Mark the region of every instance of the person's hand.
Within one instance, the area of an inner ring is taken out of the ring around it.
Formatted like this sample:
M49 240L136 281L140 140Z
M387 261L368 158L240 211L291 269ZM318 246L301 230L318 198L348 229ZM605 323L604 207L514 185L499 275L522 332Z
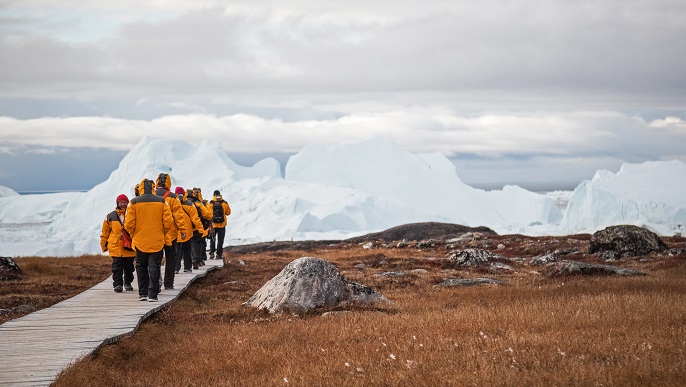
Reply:
M185 232L181 232L181 239L186 239L186 234Z

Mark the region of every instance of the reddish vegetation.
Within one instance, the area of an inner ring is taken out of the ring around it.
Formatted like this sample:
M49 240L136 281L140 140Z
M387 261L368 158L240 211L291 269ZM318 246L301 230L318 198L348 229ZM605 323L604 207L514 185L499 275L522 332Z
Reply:
M80 362L58 378L56 385L530 385L566 385L679 386L686 380L686 302L686 238L663 238L672 251L606 263L587 253L590 235L555 237L498 236L485 234L450 246L438 241L433 247L419 248L414 241L399 249L395 242L365 250L360 243L299 244L300 250L274 249L251 245L225 253L226 266L195 282L175 303L153 316L135 335L103 349L93 357ZM316 256L335 264L347 278L374 288L391 300L392 304L331 308L344 313L322 318L323 309L300 316L272 316L240 305L288 263L301 256ZM560 258L628 267L649 275L634 277L601 276L547 277L545 266L529 266L529 259L556 250ZM515 268L513 272L493 274L486 268L453 268L445 259L450 251L470 247L482 248L504 256L502 262ZM488 277L502 280L505 284L468 287L436 287L445 278L469 278ZM24 277L41 276L34 268L25 271ZM388 271L403 272L404 276L378 276ZM0 283L4 291L21 282ZM53 265L61 260L43 260L43 265ZM109 268L103 259L102 264L105 278Z

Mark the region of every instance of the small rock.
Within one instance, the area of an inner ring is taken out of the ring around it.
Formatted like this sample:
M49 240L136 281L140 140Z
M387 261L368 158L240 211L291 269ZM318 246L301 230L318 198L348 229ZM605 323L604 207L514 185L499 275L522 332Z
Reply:
M436 241L433 239L428 239L430 240L426 240L418 242L417 247L418 248L430 248L435 246L436 245Z
M11 257L0 257L0 280L10 280L19 278L22 272L18 265L17 265L15 260Z
M436 285L442 287L461 286L465 286L488 285L486 284L495 285L499 285L504 282L497 280L489 278L463 278L459 279L445 278L442 282Z
M19 313L31 313L39 309L31 305L28 305L24 304L26 305L21 305L17 307L14 308L13 311Z
M508 265L498 262L492 262L489 271L495 273L509 272L513 272L514 268Z
M392 277L399 277L407 275L403 272L389 271L387 272L386 272L375 274L375 276Z
M374 247L373 241L372 243L371 241L366 243L361 247L364 249L370 249Z
M558 261L558 259L554 254L548 253L547 254L539 256L532 258L529 264L532 266L541 266L549 264Z
M620 255L617 251L613 251L607 250L609 251L605 251L598 253L598 259L604 261L616 261L620 260Z
M497 259L505 259L504 257L486 250L474 248L467 248L469 249L460 250L452 253L448 258L451 263L459 267L478 267Z
M342 315L351 313L349 312L351 311L329 311L331 312L326 312L321 315L323 317L330 317Z
M630 269L607 265L591 264L575 261L562 261L556 264L549 276L553 277L558 276L581 275L609 275L632 276L644 275L646 274Z

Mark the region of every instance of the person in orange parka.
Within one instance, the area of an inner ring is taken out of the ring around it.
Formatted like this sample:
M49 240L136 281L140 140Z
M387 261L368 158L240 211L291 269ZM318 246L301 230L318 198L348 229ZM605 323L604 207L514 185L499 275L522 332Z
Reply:
M162 257L162 250L165 245L166 235L173 226L172 214L164 198L157 196L154 192L154 182L145 178L139 185L140 196L133 198L129 205L124 223L125 229L131 234L136 252L136 268L139 291L139 301L158 301L160 269Z
M211 223L211 213L203 204L199 196L200 194L197 188L187 189L185 197L195 207L198 216L202 223L203 228L193 230L193 236L191 240L191 253L193 269L198 269L205 257L206 243L205 238L207 237Z
M191 251L192 245L191 239L196 230L201 231L203 230L203 226L198 214L197 210L193 203L185 197L185 190L181 187L176 187L175 191L177 198L180 203L183 210L185 221L189 228L186 237L180 237L177 241L177 247L176 256L177 254L176 273L178 273L181 269L181 263L183 260L183 268L184 273L192 273L192 255Z
M211 239L210 240L210 251L209 255L210 259L215 259L215 239L217 240L216 251L216 259L223 259L223 246L227 222L226 217L231 214L231 210L229 204L223 199L219 190L214 190L214 199L210 201L210 205L213 215L212 220L212 224L215 234L215 238Z
M177 242L177 238L185 239L187 233L190 233L188 229L190 225L187 225L185 214L180 202L176 199L176 194L170 191L172 183L171 178L168 173L160 173L156 182L157 188L155 192L158 196L162 196L169 206L173 219L173 226L168 233L164 248L165 264L165 269L163 285L165 289L174 289L174 284L175 272L177 264L176 248Z
M116 209L107 215L102 225L102 232L100 238L100 244L103 252L108 252L112 259L112 275L114 292L122 292L122 285L128 292L133 290L132 283L134 276L134 259L136 255L135 251L125 249L122 245L122 235L126 212L129 201L128 197L124 194L119 194L116 199Z

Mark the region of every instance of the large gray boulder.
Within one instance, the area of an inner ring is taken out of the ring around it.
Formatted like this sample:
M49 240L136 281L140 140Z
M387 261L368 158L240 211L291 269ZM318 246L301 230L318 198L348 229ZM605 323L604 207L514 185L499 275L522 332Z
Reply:
M618 226L611 226L604 229L593 234L590 242L589 253L602 253L608 251L616 252L621 257L638 256L647 255L654 252L659 252L664 250L668 247L656 234L647 229L631 225L620 225Z
M335 266L328 262L319 258L311 257L302 257L291 262L276 276L271 279L256 292L244 305L267 310L270 314L289 313L302 314L312 309L322 307L331 307L343 304L389 302L387 298L369 287L352 282L343 277Z

